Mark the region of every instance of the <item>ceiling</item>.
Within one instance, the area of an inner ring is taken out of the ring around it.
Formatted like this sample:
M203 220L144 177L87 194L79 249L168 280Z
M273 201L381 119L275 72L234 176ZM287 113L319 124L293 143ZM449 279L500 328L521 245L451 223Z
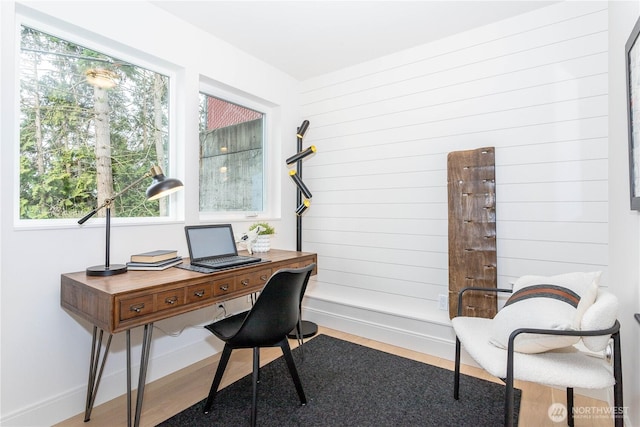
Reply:
M294 1L181 1L162 0L151 2L157 6L279 69L300 81L429 42L556 3L551 1L337 1L298 0Z

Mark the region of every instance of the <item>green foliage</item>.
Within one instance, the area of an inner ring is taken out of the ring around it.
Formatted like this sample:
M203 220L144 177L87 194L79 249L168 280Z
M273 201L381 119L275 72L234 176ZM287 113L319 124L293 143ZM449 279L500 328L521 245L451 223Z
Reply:
M259 235L270 235L275 234L275 229L269 224L265 222L260 222L258 223L253 224L249 227L249 231L254 230L257 226L261 226L265 229L263 231L259 232Z
M107 126L110 136L112 192L101 197L111 197L144 174L155 163L166 169L168 146L168 78L49 35L23 26L21 36L20 91L21 112L20 120L20 219L77 218L96 208L99 195L97 191L96 127L105 123L97 123L94 108L95 88L87 82L85 73L89 68L105 67L118 75L118 83L115 88L107 90L109 113ZM160 214L159 202L147 202L143 192L151 180L117 198L112 209L112 215L125 217L156 216Z

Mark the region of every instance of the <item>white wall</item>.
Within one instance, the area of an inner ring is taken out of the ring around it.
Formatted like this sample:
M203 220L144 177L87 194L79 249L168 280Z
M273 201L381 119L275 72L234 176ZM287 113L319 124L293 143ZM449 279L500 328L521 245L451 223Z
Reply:
M629 210L628 140L627 135L627 104L625 78L625 44L634 25L640 14L640 3L636 1L614 1L609 4L609 153L609 171L610 261L610 287L622 302L619 317L621 326L625 403L628 408L631 422L627 425L640 425L640 367L638 363L640 351L640 325L635 322L632 314L640 311L640 275L638 261L640 257L639 212Z
M112 227L112 262L125 262L131 253L162 247L174 247L186 256L186 247L183 225L198 223L198 169L189 165L198 165L198 92L200 76L224 85L226 89L250 94L273 107L278 119L273 130L274 153L280 166L267 172L282 190L282 205L289 213L295 209L295 193L288 179L284 159L295 150L295 130L299 120L297 108L297 82L284 74L174 18L147 2L30 2L24 5L2 0L0 4L1 52L1 83L0 170L2 215L0 219L1 246L0 274L1 304L1 425L50 425L83 411L91 341L91 325L61 309L59 302L60 274L99 264L104 258L104 226L96 219L82 228L20 229L14 226L11 206L15 206L17 134L16 99L16 8L35 22L61 29L90 40L97 40L110 47L122 49L133 57L159 61L174 72L177 83L177 121L175 128L178 153L177 177L184 181L186 188L176 198L186 219L165 225L117 226ZM167 336L159 329L155 329L148 380L160 377L219 351L218 344L203 329L188 329L177 338ZM117 334L114 339L96 404L125 393L125 353L124 334ZM178 332L187 325L202 324L213 319L216 310L210 309L155 324L168 333ZM272 220L278 231L277 246L288 249L295 248L295 218L293 214ZM134 365L139 361L141 331L132 332ZM250 224L234 223L237 233Z
M639 1L563 3L304 82L301 96L302 116L312 122L305 143L317 145L318 155L305 163L304 178L315 197L304 221L304 249L318 252L321 267L315 283L308 289L305 317L325 325L453 359L453 336L446 313L437 309L437 297L447 292L447 229L446 154L452 151L495 145L496 151L499 286L506 286L521 274L553 274L571 271L603 270L602 283L620 298L625 399L628 425L640 425L640 369L637 365L640 335L632 314L640 311L638 214L629 209L626 97L624 79L624 44L640 12Z
M448 294L448 273L446 157L449 152L491 146L496 148L498 286L504 287L523 274L551 275L565 272L603 270L602 284L609 285L608 236L608 149L607 4L603 2L565 2L304 82L301 93L302 115L312 123L304 143L317 145L317 155L304 163L304 180L313 193L312 206L304 220L304 249L318 252L320 269L316 281L307 292L306 318L328 325L452 359L453 338L447 312L438 310L438 294Z
M200 74L280 107L283 159L292 153L296 141L288 136L303 117L312 121L304 145L315 144L319 153L304 161L304 179L315 196L306 215L303 249L319 252L320 274L309 290L304 317L329 326L446 357L453 358L452 333L446 312L437 309L437 296L447 290L446 154L451 151L487 146L496 146L499 285L505 285L521 274L603 269L603 283L621 296L626 403L637 426L640 380L637 366L638 334L630 313L640 311L637 214L628 210L626 137L620 51L638 13L638 2L613 2L607 19L606 4L595 2L560 4L302 83L300 110L294 81L261 63L142 2L53 2L29 3L29 8L42 13L47 22L61 21L161 59L175 68L180 84L178 137L184 148L179 176L187 186L180 198L188 224L197 222L197 170L186 166L197 162L197 93ZM91 327L59 308L59 274L98 263L102 256L102 227L32 230L15 230L10 211L0 210L1 373L2 377L0 425L48 425L83 411ZM0 177L2 206L12 206L15 181L15 35L13 2L0 2ZM216 344L201 331L188 329L177 339L155 331L149 379L157 378L214 352ZM147 246L172 245L185 252L182 222L161 226L113 227L113 259L120 260ZM97 403L124 393L124 335L116 335ZM280 171L283 219L277 222L279 247L294 247L293 219L286 215L296 204L285 167ZM157 324L166 331L179 331L184 325L202 323L215 314L207 310ZM57 255L34 269L24 262L27 252L37 257ZM139 351L140 331L134 331L134 357Z

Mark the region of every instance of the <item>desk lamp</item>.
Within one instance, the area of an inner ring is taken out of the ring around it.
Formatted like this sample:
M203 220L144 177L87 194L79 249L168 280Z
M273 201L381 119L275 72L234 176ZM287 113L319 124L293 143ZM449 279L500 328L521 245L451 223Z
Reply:
M106 235L105 264L101 265L88 267L85 272L89 276L110 276L125 273L127 269L126 265L120 264L110 264L110 228L111 206L114 200L147 178L152 177L153 181L146 191L147 200L155 200L166 196L183 188L183 183L177 179L165 177L162 170L159 166L154 166L140 178L112 197L108 198L102 205L97 207L82 218L78 220L78 224L83 224L100 210L106 208Z

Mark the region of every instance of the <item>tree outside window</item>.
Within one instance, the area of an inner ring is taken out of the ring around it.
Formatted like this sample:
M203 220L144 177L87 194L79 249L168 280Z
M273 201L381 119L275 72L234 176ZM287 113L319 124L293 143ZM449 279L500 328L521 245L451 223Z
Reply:
M258 213L264 211L264 126L265 114L212 96L200 93L200 212L227 213Z
M21 32L20 79L20 219L42 219L79 218L144 174L154 164L160 165L166 172L168 168L169 120L169 78L163 75L28 27L22 26ZM146 202L143 183L139 191L129 191L117 199L112 206L112 215L123 217L151 217L168 215L168 199Z

